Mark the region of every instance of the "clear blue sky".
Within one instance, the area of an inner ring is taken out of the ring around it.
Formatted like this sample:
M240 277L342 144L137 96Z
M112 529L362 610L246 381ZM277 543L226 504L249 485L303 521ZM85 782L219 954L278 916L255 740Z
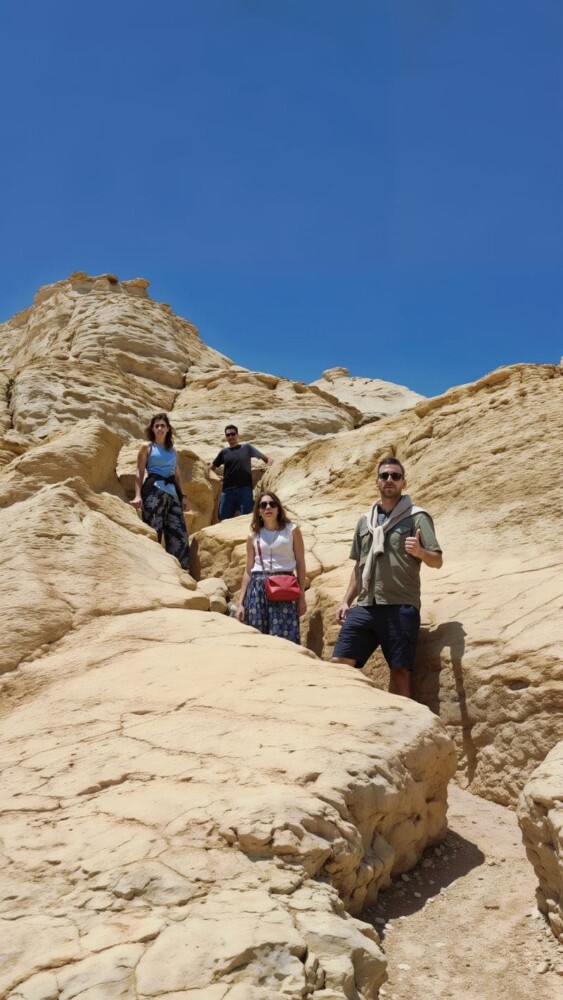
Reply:
M3 97L0 173L0 321L29 304L37 287L79 270L151 279L151 294L197 324L205 341L246 366L311 382L327 367L344 364L354 374L401 382L429 396L513 362L558 362L563 350L563 7L561 0L161 0L98 0L94 5L65 0L6 0L0 6L0 75Z

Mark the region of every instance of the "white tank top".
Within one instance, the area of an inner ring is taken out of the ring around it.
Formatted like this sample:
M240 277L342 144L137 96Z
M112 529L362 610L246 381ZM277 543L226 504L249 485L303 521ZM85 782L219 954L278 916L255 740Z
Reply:
M257 537L254 535L254 548L255 560L251 572L256 573L265 571L266 573L275 572L283 572L288 573L296 569L296 561L293 546L293 531L296 525L289 521L283 529L270 530L262 528L259 535L262 557L263 567L258 554Z

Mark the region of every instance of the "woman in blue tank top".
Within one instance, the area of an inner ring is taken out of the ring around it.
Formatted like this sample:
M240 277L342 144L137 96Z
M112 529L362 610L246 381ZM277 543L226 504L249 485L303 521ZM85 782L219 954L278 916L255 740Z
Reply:
M189 571L189 542L184 513L188 511L187 500L183 492L176 452L173 446L173 430L166 413L157 413L151 420L146 430L149 442L141 447L138 454L137 471L135 481L135 496L131 503L135 509L142 512L143 521L155 530L159 543L164 538L166 551L177 558L183 568Z

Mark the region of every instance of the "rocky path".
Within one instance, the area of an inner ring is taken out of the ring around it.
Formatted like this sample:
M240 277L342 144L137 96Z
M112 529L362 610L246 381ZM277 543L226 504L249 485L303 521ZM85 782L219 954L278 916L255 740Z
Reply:
M460 1000L560 1000L563 996L563 952L535 905L536 877L526 858L515 813L450 785L449 798L449 833L440 848L428 851L416 871L398 879L363 918L371 920L381 934L388 962L389 980L379 994L386 1000L441 1000L448 997Z

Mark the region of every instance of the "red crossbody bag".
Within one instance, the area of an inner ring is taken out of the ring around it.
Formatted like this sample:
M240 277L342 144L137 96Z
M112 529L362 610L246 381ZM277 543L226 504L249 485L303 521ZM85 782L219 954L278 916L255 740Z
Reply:
M265 586L265 593L267 600L273 602L284 601L288 601L292 602L297 601L302 594L302 590L296 577L292 574L272 574L266 575ZM259 537L257 537L257 549L263 572L267 574L264 565ZM270 563L272 566L272 555L270 551Z

